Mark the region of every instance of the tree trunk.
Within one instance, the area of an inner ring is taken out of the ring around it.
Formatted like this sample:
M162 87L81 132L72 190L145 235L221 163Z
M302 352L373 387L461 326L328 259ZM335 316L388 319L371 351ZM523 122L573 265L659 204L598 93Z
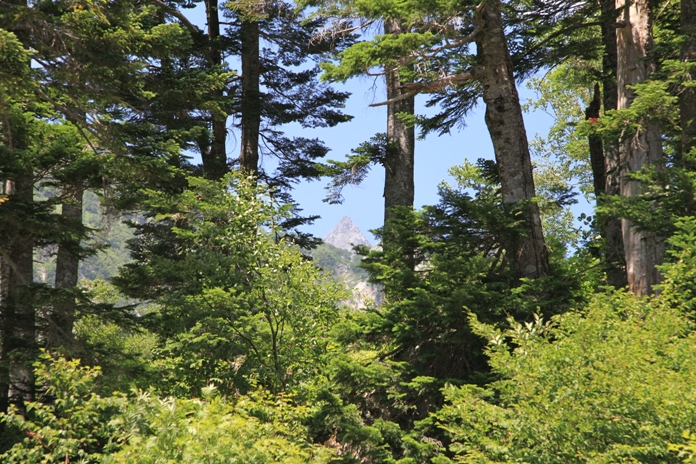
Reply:
M21 405L34 399L34 374L32 364L36 357L36 339L35 316L30 294L26 286L33 282L33 239L30 234L17 234L11 243L2 244L3 252L0 268L0 307L2 311L2 344L0 348L0 412L6 412L10 403ZM5 183L5 192L9 197L9 201L17 205L26 204L28 209L33 201L33 185L31 176L25 174Z
M601 30L604 48L603 61L603 104L605 112L617 109L618 96L617 77L617 46L616 11L615 0L600 0L601 4L602 20ZM623 288L628 284L626 272L623 238L621 219L615 216L611 216L603 218L603 227L605 243L605 259L608 284L618 288ZM619 145L618 140L608 140L604 142L605 184L605 192L607 196L615 196L620 194L619 155Z
M696 148L696 88L692 87L686 87L680 90L679 96L680 114L682 130L682 151L683 157ZM681 0L681 32L685 39L681 51L681 57L682 61L692 63L696 62L696 0ZM696 169L696 159L692 158L685 163L685 166L692 170ZM696 82L696 69L691 69L689 76L690 83ZM696 158L696 152L692 154Z
M388 105L387 126L387 133L388 147L384 164L385 168L385 185L384 189L385 209L384 216L385 222L392 217L392 208L401 206L413 207L415 191L414 176L415 129L412 125L404 123L398 116L401 112L412 116L414 112L415 97L411 97ZM398 67L385 70L387 96L388 100L398 97L401 93ZM398 34L402 32L402 28L398 21L387 19L384 23L384 34Z
M54 310L47 337L49 346L54 347L62 347L68 356L73 350L74 344L73 329L76 305L75 299L66 295L64 298L59 298L54 305ZM56 262L55 288L73 291L77 288L80 258L78 252L80 245L79 241L72 240L59 245ZM83 189L77 189L62 203L62 215L66 223L72 223L77 226L82 224L83 204Z
M618 89L618 109L629 108L635 96L633 91L626 87L646 81L654 68L649 59L652 45L652 28L649 4L649 0L634 0L624 7L626 0L616 0L616 8L623 8L623 19L626 25L619 29L617 36L618 44L617 77ZM645 232L637 230L629 220L622 219L622 228L629 289L634 293L640 295L649 295L652 291L652 287L661 279L655 265L660 264L665 245L660 244L657 238ZM621 194L626 197L635 198L644 192L640 183L629 179L628 174L639 171L644 167L657 163L662 159L662 143L660 131L656 121L651 121L644 129L633 134L620 144L621 174Z
M503 202L511 208L519 208L522 215L524 234L516 238L508 246L508 251L512 256L518 278L535 278L547 275L549 270L547 250L544 241L540 217L537 205L532 202L535 192L530 153L518 93L514 79L512 64L503 29L499 0L493 0L488 2L482 12L483 27L476 40L479 61L476 76L483 88L483 98L486 105L485 119L493 144L501 182Z
M240 168L243 172L254 175L258 174L259 154L259 142L261 119L260 66L260 34L258 21L250 21L242 20L240 32L241 42L242 75L241 102L241 139Z
M606 184L606 170L604 153L602 140L600 136L596 135L590 135L588 141L593 180L594 192L598 202L605 192ZM595 84L593 99L585 111L586 120L595 120L600 117L601 103L601 97L599 84ZM603 226L602 233L604 235Z
M212 140L201 151L204 173L207 178L217 180L224 176L227 171L226 139L227 133L226 123L227 121L226 115L213 111L211 115L212 123ZM222 53L220 47L220 31L219 14L217 0L205 0L208 30L208 38L209 46L207 55L208 63L211 68L222 66ZM223 94L223 90L215 90L214 95L218 100L222 100Z
M9 243L0 243L0 325L0 412L7 412L10 402L22 407L26 401L34 401L35 387L33 364L37 354L36 341L35 312L27 286L33 282L33 248L34 238L19 222L23 220L16 217L8 219L17 223L17 230ZM16 210L22 209L31 214L33 199L33 178L31 169L26 169L11 179L2 179L2 189ZM16 150L20 152L29 149L29 144L23 127L15 131L9 122L3 126L2 142L10 152ZM18 26L14 32L26 49L31 48L28 30ZM26 0L7 0L7 6L28 7Z

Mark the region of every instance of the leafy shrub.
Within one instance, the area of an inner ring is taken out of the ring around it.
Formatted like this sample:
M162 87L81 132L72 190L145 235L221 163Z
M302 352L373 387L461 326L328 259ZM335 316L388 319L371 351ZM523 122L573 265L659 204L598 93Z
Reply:
M586 309L555 316L546 322L541 319L525 324L512 323L505 331L472 319L474 331L489 340L490 366L502 378L484 388L471 385L460 387L448 386L443 390L448 404L419 426L440 427L451 441L447 451L456 462L598 463L625 462L655 463L680 462L680 458L668 445L685 430L692 430L696 424L696 334L691 316L692 298L684 298L692 284L677 271L691 258L696 245L693 220L682 221L681 232L672 240L674 263L662 267L666 278L660 295L651 299L641 298L622 292L612 292L596 295ZM441 456L432 462L453 462Z
M100 368L80 366L80 360L52 359L46 353L35 365L37 382L46 387L42 401L27 403L25 415L12 408L8 414L0 416L5 425L6 439L14 441L14 445L0 457L0 461L7 463L33 464L56 462L99 462L101 455L118 449L121 439L120 429L112 420L126 408L127 400L125 396L117 394L107 397L102 397L94 393L94 384L100 373Z

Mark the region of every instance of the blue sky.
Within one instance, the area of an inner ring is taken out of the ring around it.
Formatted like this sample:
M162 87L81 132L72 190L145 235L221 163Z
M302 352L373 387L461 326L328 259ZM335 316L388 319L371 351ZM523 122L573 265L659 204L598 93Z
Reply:
M440 182L449 179L448 170L451 166L460 164L466 159L475 161L479 158L493 159L493 147L484 120L484 107L480 103L466 121L467 127L460 131L439 137L434 134L416 142L415 159L415 207L438 203L437 187ZM307 214L318 214L322 216L314 225L305 229L320 237L325 236L344 215L350 216L371 241L375 238L367 231L381 226L383 218L383 191L384 173L382 167L375 167L361 186L344 188L344 203L340 205L330 205L324 202L326 181L300 184L295 190L294 197ZM382 82L378 80L376 91L374 78L360 78L335 87L353 93L346 105L346 113L355 116L353 120L332 128L310 131L310 135L320 137L332 149L327 158L340 160L360 143L367 140L377 132L386 132L386 107L370 108L368 104L384 100L384 90ZM528 138L533 139L536 132L545 137L553 121L550 115L540 111L524 115ZM420 95L416 98L416 112L422 114L433 110L423 107L428 96ZM522 84L519 89L522 102L536 95ZM293 135L293 130L287 130L289 135Z

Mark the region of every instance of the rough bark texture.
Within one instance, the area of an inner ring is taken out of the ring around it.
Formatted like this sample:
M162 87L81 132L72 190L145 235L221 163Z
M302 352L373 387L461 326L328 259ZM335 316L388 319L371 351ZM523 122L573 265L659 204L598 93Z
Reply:
M17 234L10 243L2 244L3 253L0 265L0 300L2 331L2 344L0 350L0 412L6 412L10 403L21 405L27 401L33 401L35 385L32 364L36 355L36 334L34 310L26 286L33 282L32 236L25 234ZM13 202L30 204L33 200L33 184L30 176L24 176L5 182L5 192Z
M68 355L72 350L74 346L73 328L75 317L76 301L66 295L65 298L58 299L54 305L54 310L51 316L50 325L47 337L47 343L52 347L61 347ZM75 289L78 282L80 257L76 252L80 246L79 241L70 241L59 245L56 261L56 268L55 287L70 291ZM83 189L77 189L62 203L62 214L66 223L81 224L83 209Z
M686 154L696 148L696 87L683 88L679 95L680 112L682 131L682 153ZM682 62L696 63L696 0L681 0L681 32L685 38L681 53ZM689 74L689 79L692 83L696 81L696 69L692 69ZM691 169L696 169L696 160L691 160L686 165Z
M617 36L618 49L617 72L618 94L618 109L629 108L635 96L628 86L646 81L654 68L649 59L652 45L652 29L649 0L635 0L624 7L626 0L616 0L616 8L623 8L622 18L626 25L619 29ZM645 232L638 231L629 220L622 219L622 228L628 283L630 289L634 294L643 295L651 294L653 285L659 283L660 277L656 265L660 263L665 248L658 239ZM649 122L644 129L633 134L620 144L621 174L621 195L630 198L644 193L640 183L626 178L629 173L640 171L643 167L659 162L662 157L662 139L657 122Z
M259 161L259 140L261 120L260 66L260 38L259 23L255 21L242 21L240 30L241 42L242 75L241 86L241 138L240 169L246 173L257 174Z
M524 220L523 224L524 234L507 247L514 260L517 277L535 278L549 274L548 259L538 207L531 201L535 194L535 190L530 153L518 93L514 79L512 64L503 29L499 0L493 0L487 3L481 14L483 28L476 40L479 64L475 75L483 87L483 98L486 105L485 119L493 144L501 182L503 202L511 207L520 207Z
M385 185L384 189L385 209L385 222L392 217L391 209L400 206L412 207L414 202L414 169L415 131L414 127L403 123L398 116L399 112L414 115L414 97L410 97L403 100L388 104L387 127L387 137L390 145L385 161ZM385 69L387 97L388 100L398 97L401 93L398 68ZM403 31L398 21L386 20L384 24L385 34L398 34Z
M216 180L221 178L227 171L226 138L227 134L226 123L227 118L223 115L215 112L212 115L212 139L201 151L204 173L207 178ZM206 0L205 2L208 30L208 37L209 47L207 53L208 64L211 68L222 65L222 55L220 47L220 31L219 14L217 0ZM222 90L217 90L215 95L218 99L222 99Z
M602 21L601 30L604 48L603 61L603 101L604 111L616 110L618 99L617 74L617 43L616 10L615 0L601 0ZM626 271L622 227L620 218L614 216L604 217L605 260L608 284L618 288L623 288L628 284ZM607 196L620 195L619 140L613 141L606 140L604 144L605 180L605 192Z

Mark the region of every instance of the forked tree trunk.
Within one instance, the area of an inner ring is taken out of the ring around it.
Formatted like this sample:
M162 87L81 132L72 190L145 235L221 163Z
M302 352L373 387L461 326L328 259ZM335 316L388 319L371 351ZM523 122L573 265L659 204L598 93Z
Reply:
M601 5L602 21L601 29L604 51L602 69L603 104L604 112L617 109L618 96L617 79L617 33L615 12L616 12L615 0L600 0ZM607 278L608 284L618 288L623 288L628 284L626 272L623 238L621 219L615 216L608 216L603 219L603 228L605 243L605 255ZM620 195L619 145L618 140L607 140L603 142L605 173L605 195L610 196ZM602 200L598 198L598 204Z
M240 168L243 172L254 175L258 174L259 154L259 142L261 118L260 67L260 33L258 21L254 20L250 21L242 20L240 29L241 43L242 76L241 81L241 137Z
M619 29L617 34L618 46L617 74L618 90L618 109L629 108L636 95L628 87L648 80L654 66L649 60L652 44L652 27L649 0L616 0L616 8L623 8L622 18L626 25ZM637 230L630 220L622 219L622 228L629 290L638 295L649 295L652 291L652 287L659 282L660 278L656 265L660 264L665 247L657 238L646 232ZM662 158L662 141L657 121L651 121L642 129L633 134L620 144L621 174L621 196L634 198L645 192L639 182L628 179L627 175L659 162Z
M680 114L682 130L682 153L687 154L696 148L696 87L686 87L680 90L679 96ZM692 63L696 62L696 0L681 0L681 32L685 39L681 51L681 58L684 63ZM696 82L696 69L692 68L689 74L689 79L691 83ZM692 159L686 162L686 166L690 169L696 169L696 160Z
M213 112L211 116L212 134L212 138L209 143L203 144L201 151L204 173L207 178L216 180L221 178L228 171L227 167L226 142L227 131L226 124L227 120L226 115L217 112ZM208 30L208 42L207 59L210 67L222 66L222 54L220 46L220 32L219 11L217 0L205 0L206 11ZM223 94L222 90L216 90L215 95L218 99L222 99Z
M385 169L385 185L384 189L385 209L384 216L385 222L392 217L392 208L400 206L413 207L415 190L414 175L415 131L414 125L405 124L399 117L400 113L413 115L415 97L411 97L388 104L387 124L387 139L389 144L384 165ZM398 98L401 93L398 68L385 69L387 100ZM403 31L398 21L387 19L384 23L384 34L398 34Z
M71 354L74 348L73 326L75 320L76 300L67 296L56 300L47 337L49 346L63 348L64 354ZM56 268L55 287L69 291L74 291L78 283L80 257L78 252L80 245L79 241L71 241L59 244L56 261ZM77 189L66 198L62 205L62 215L66 223L71 223L78 227L82 223L83 203L83 189Z
M3 252L0 264L0 307L2 311L2 344L0 348L0 412L6 412L10 403L21 405L26 402L34 400L35 381L32 364L37 355L36 340L35 314L27 286L33 282L33 238L29 235L16 234L11 243L2 244ZM25 203L28 208L33 199L33 185L31 176L25 175L5 183L5 192L9 197L9 201L18 204Z
M544 241L540 216L537 205L532 202L535 192L530 153L517 89L513 74L512 62L504 33L499 0L492 0L486 4L481 13L483 27L476 40L479 61L475 76L483 87L483 98L486 105L485 119L493 144L501 182L503 202L511 208L519 207L523 221L522 226L524 233L507 246L514 262L517 276L521 278L535 278L547 275L549 271L547 250Z

